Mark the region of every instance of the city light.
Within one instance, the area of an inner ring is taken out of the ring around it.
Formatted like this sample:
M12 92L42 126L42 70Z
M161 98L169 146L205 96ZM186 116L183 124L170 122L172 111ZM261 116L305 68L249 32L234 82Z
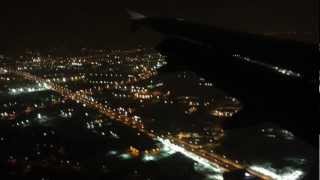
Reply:
M132 138L138 142L131 142L129 150L117 149L100 148L104 156L101 161L105 158L133 159L144 162L155 161L168 157L177 152L194 161L194 170L204 175L206 179L222 179L222 173L242 169L247 171L247 175L264 179L271 177L277 179L298 179L304 175L303 170L295 170L288 168L282 171L260 166L254 166L248 167L246 160L239 156L231 154L231 150L221 153L218 148L223 148L223 143L227 143L231 133L223 129L225 120L242 110L242 105L238 99L217 91L211 82L186 71L170 74L166 77L158 74L157 70L166 64L165 57L157 53L146 53L142 55L129 55L119 51L114 54L103 50L101 54L56 57L52 56L35 56L17 64L15 68L1 69L0 81L8 85L4 93L9 94L11 99L2 103L0 115L1 120L20 130L39 126L49 128L62 125L67 129L75 124L83 131L92 135L84 138L98 138L104 145L110 142L120 142L129 138L126 133L132 132ZM37 144L27 159L31 162L34 155L39 158L45 155L49 147L49 152L56 151L62 156L70 152L58 143L46 142ZM291 132L277 128L265 128L257 130L262 136L290 142L296 140ZM70 158L62 159L55 157L61 166L77 168L83 168L79 162ZM39 136L48 141L56 134L47 129L40 131ZM104 172L108 172L110 167L104 162L99 162ZM79 132L67 130L75 138ZM1 143L9 139L1 135ZM150 141L153 147L143 148ZM18 94L27 99L20 102ZM124 134L121 128L131 129ZM193 92L189 93L189 87L194 88ZM279 72L290 75L288 71ZM245 62L252 60L244 57ZM47 91L40 93L33 93L40 91ZM59 123L54 124L58 118ZM174 86L179 83L179 87Z
M251 168L250 169L254 170L261 173L271 177L272 178L278 180L293 180L300 179L303 175L304 174L303 171L299 170L295 170L289 167L283 172L277 174L275 169L271 168L267 168L262 166L254 165L249 167Z
M17 95L27 93L31 93L36 92L45 91L50 89L50 86L48 84L44 83L39 83L36 85L31 87L27 87L13 88L9 89L9 94L12 95Z
M265 67L269 69L271 69L275 71L284 75L289 76L300 78L301 78L301 74L293 71L291 70L286 69L275 66L268 64L264 63L261 61L254 60L248 57L245 57L238 54L234 54L233 57L249 62L255 64Z
M167 147L177 152L179 152L191 159L201 164L205 167L210 169L216 172L220 172L223 170L221 169L220 169L218 165L214 164L203 158L189 151L188 151L181 147L177 145L170 142L171 141L167 139L163 139L159 137L156 139Z

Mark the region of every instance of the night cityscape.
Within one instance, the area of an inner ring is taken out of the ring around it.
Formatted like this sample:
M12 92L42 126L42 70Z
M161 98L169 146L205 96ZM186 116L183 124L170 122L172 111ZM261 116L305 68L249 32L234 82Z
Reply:
M178 14L173 7L180 7L175 3L171 4L167 1L153 14L161 14L161 8L167 9L163 16L149 17L129 9L127 16L107 16L99 5L90 6L88 11L72 9L72 15L67 15L72 2L61 9L61 14L56 16L52 13L59 5L36 4L8 5L2 17L0 56L0 179L32 179L39 180L66 179L123 179L146 180L170 179L211 180L259 179L272 180L317 179L319 171L318 120L320 110L319 101L319 47L315 21L319 16L312 16L312 25L301 24L262 29L256 28L253 36L224 29L212 28L172 16ZM118 33L114 29L99 25L104 21L103 16L126 23ZM129 7L151 11L153 6L145 2L136 4L130 3L123 7L123 13ZM193 8L186 4L181 7L181 11ZM307 63L296 60L302 57L308 59ZM263 47L267 49L270 56L265 56ZM141 27L146 27L156 32L148 32ZM122 7L122 3L115 3L114 7ZM84 22L95 16L96 20ZM59 24L65 14L66 20ZM243 24L239 29L245 32ZM22 33L16 30L26 28ZM20 20L16 25L11 21ZM110 13L116 11L108 7ZM270 57L281 59L273 61ZM23 17L28 11L33 12ZM84 9L85 4L78 9ZM256 34L262 34L262 39Z

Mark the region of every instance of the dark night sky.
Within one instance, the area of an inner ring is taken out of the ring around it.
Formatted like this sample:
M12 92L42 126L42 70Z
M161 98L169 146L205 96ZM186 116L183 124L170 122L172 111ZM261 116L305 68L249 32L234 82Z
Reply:
M16 47L40 47L59 46L63 42L71 46L123 48L135 47L140 43L144 45L153 45L159 37L157 35L147 31L141 31L137 33L131 33L130 31L128 18L125 12L125 8L136 10L148 15L161 16L182 17L188 20L217 26L227 28L257 33L270 32L277 32L296 31L298 40L316 41L318 15L317 8L317 0L262 0L258 1L250 0L208 0L194 1L179 0L175 1L171 0L154 1L150 0L122 1L114 1L106 0L98 2L90 1L83 3L72 1L61 3L54 1L46 1L42 0L37 2L33 1L24 1L8 4L2 3L0 11L0 20L1 26L0 33L0 38L1 42L0 49L8 49ZM305 32L309 32L312 34L304 35Z

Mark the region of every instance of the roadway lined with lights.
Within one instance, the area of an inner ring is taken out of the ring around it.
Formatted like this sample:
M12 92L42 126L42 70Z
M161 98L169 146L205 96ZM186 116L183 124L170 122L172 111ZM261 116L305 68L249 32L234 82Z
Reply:
M238 59L246 61L251 63L256 64L260 66L265 67L269 69L271 69L277 72L278 73L280 73L284 75L293 77L297 78L301 78L302 75L300 73L292 71L293 70L286 69L276 66L259 61L252 59L248 57L242 56L238 54L236 54L232 55L232 56Z

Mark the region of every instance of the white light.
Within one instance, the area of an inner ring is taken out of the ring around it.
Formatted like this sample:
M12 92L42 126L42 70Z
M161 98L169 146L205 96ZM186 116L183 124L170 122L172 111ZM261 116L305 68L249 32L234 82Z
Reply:
M121 153L120 158L125 159L130 159L132 157L130 155L125 153L126 154L122 154Z
M223 179L222 175L207 175L207 179L218 180L223 180Z
M304 174L303 171L299 170L295 170L291 168L290 168L285 172L280 174L276 174L275 169L271 168L267 168L255 165L254 166L250 166L250 170L251 169L258 172L277 180L293 180L300 179L303 175Z
M283 74L287 76L292 76L300 78L301 76L301 74L296 72L294 72L291 70L286 69L282 68L269 64L264 63L260 61L255 60L248 57L240 56L239 54L236 54L232 55L232 56L239 59L244 60L248 62L262 66L273 70Z
M110 155L116 155L118 152L114 150L112 150L107 153Z
M221 172L222 168L221 170L218 165L214 164L203 158L193 153L188 151L181 147L172 143L167 139L163 139L158 137L157 140L164 144L166 146L174 150L175 151L179 152L191 159L201 164L207 168L209 168L217 172Z
M155 160L155 157L149 155L145 155L143 158L143 161L151 161Z

